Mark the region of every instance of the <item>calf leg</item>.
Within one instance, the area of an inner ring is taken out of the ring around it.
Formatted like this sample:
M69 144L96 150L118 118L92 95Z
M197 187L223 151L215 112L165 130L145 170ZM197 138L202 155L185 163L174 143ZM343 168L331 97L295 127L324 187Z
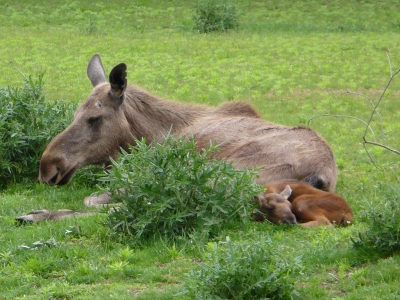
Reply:
M325 210L313 205L313 200L306 198L301 198L299 197L292 202L292 208L293 212L296 217L301 223L300 225L304 227L326 226L332 226L332 224L325 214L326 212Z
M319 216L314 218L316 219L314 220L303 223L300 223L300 226L305 227L309 227L326 226L333 226L331 222L324 216Z

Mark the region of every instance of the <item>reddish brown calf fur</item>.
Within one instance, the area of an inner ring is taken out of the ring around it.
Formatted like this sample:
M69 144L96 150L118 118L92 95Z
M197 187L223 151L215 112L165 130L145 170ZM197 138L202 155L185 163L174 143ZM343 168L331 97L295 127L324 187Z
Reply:
M287 209L291 202L291 209L301 226L310 227L324 225L328 226L337 225L348 225L351 221L353 217L353 212L346 200L337 194L327 192L317 189L306 183L293 180L281 180L267 183L266 187L267 189L263 196L256 202L260 202L260 210L264 213L266 218L275 223L288 223L283 220L287 220L287 212L282 207L282 201L276 201L277 198L271 198L271 194L281 195L287 186L292 190L285 208ZM261 201L267 201L269 205L277 205L268 211L262 211ZM267 194L269 199L266 198Z

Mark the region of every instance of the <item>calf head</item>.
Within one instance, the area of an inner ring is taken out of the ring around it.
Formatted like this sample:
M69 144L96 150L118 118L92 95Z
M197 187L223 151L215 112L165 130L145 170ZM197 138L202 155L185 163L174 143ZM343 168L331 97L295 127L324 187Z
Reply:
M126 148L129 142L133 143L129 124L122 108L125 96L124 92L127 86L126 73L126 65L122 63L113 68L109 76L110 83L106 83L106 77L99 55L94 55L88 65L87 74L94 88L86 102L79 107L75 113L73 122L63 132L58 135L49 143L42 156L40 163L39 180L50 185L60 185L67 184L78 169L88 165L109 163L110 157L115 158L118 154L120 147Z
M268 193L268 190L266 193L256 196L253 201L259 204L259 210L262 214L264 219L266 219L273 223L282 224L296 224L296 218L291 209L292 205L288 199L292 191L288 184L281 193Z

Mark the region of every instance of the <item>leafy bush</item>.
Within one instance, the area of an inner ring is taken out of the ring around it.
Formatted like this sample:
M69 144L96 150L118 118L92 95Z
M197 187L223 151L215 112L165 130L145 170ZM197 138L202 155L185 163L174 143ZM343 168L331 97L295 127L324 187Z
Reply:
M397 193L396 193L390 198L385 200L385 202L366 211L364 215L364 219L368 224L368 228L363 232L359 232L358 237L352 239L353 246L357 249L361 249L369 251L378 252L385 255L391 255L395 252L400 252L400 210Z
M278 249L274 248L271 241L265 241L253 243L232 244L228 237L226 242L221 242L220 245L213 243L208 243L208 253L204 263L200 264L200 270L193 270L187 275L189 279L185 285L185 290L182 294L191 299L292 299L298 294L294 289L294 280L301 270L299 258L290 263L280 257Z
M234 221L246 222L253 207L252 200L253 196L262 192L262 188L253 182L254 171L236 170L228 162L209 159L211 154L217 148L213 146L201 152L197 152L194 140L175 139L169 135L163 143L158 143L150 146L143 140L137 142L137 147L131 147L131 153L123 152L117 162L113 161L113 167L103 180L109 183L108 190L116 201L122 202L122 206L110 213L106 222L111 229L117 232L125 232L143 238L159 233L169 238L173 238L191 233L195 229L208 230L208 233L215 234L227 223Z
M16 88L12 87L4 88L0 88L0 188L4 188L9 182L19 182L23 179L29 179L36 178L38 173L38 165L41 154L46 146L53 136L67 126L67 123L70 119L75 108L73 105L63 102L59 102L55 104L46 103L43 94L43 84L42 80L43 76L39 75L38 79L34 81L31 77L24 77L25 83L22 88Z
M235 5L226 0L203 0L198 2L195 8L195 12L192 18L195 22L194 29L199 31L201 33L207 33L215 31L220 31L224 32L230 29L235 29L239 26L238 15L237 10Z

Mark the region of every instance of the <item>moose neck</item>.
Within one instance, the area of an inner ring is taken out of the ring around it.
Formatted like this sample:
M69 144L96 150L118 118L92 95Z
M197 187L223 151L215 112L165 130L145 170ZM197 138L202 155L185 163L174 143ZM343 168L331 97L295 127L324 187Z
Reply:
M159 140L170 131L173 133L179 132L184 127L193 123L198 118L207 115L208 108L203 106L185 105L172 101L159 98L143 90L131 86L126 89L126 97L124 103L124 112L129 124L131 128L131 132L137 139L146 138L147 142L150 143L155 140Z

